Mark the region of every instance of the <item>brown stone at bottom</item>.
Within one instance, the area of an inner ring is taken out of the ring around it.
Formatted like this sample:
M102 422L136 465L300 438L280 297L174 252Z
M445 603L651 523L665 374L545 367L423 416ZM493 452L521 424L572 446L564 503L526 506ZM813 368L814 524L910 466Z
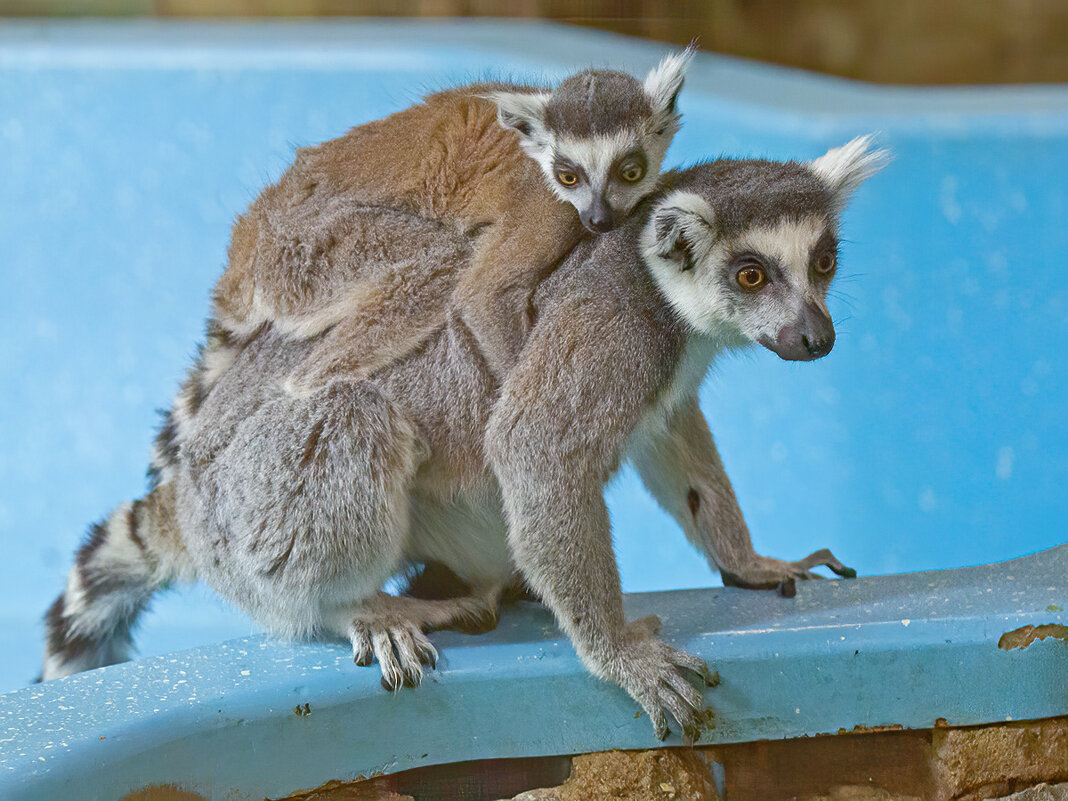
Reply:
M710 763L702 751L694 749L660 749L648 751L617 751L580 755L573 759L571 777L562 786L528 791L515 796L513 801L717 801L718 797L714 783Z
M1002 797L1042 782L1068 782L1068 717L1044 720L952 729L936 729L933 733L931 769L935 786L934 801L962 800Z
M918 796L897 794L880 787L861 785L843 785L832 788L827 794L800 797L799 801L924 801Z
M422 768L356 782L330 781L316 789L291 796L284 801L483 801L505 797L518 801L719 801L712 777L712 761L723 765L729 801L979 801L990 798L1017 801L1068 801L1068 717L952 729L939 720L935 729L847 733L782 741L767 741L724 746L599 753L574 756L475 761ZM173 786L154 786L130 794L122 801L198 801L201 797Z

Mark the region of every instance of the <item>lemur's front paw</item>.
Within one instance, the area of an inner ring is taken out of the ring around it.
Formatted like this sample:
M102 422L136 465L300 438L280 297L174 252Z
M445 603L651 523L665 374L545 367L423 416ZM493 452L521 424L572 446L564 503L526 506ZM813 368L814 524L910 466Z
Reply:
M811 570L818 566L826 566L839 576L845 578L855 578L857 574L855 570L844 565L827 549L820 549L801 560L792 562L757 556L740 571L723 571L722 576L725 585L753 589L777 589L779 593L785 597L793 597L796 593L796 581L825 578Z
M619 651L609 668L608 672L641 706L649 716L657 737L662 741L669 733L667 713L671 714L681 727L684 738L690 744L698 739L702 728L712 720L713 714L706 704L703 695L685 677L684 672L695 674L706 687L718 685L719 677L704 660L669 645L655 636L660 621L654 616L627 624Z
M372 622L357 620L351 624L350 634L356 665L367 666L377 659L382 673L381 685L387 690L394 691L404 686L415 687L421 682L424 666L434 668L438 655L437 651L417 625L407 622L401 622L391 625L377 621Z

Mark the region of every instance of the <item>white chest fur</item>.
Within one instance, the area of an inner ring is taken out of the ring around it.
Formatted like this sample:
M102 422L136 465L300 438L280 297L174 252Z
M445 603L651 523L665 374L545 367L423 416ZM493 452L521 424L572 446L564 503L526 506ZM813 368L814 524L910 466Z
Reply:
M628 440L624 453L626 458L635 451L639 443L654 434L665 430L672 415L682 402L695 397L714 359L727 348L724 342L717 338L694 332L689 338L672 379L647 412Z

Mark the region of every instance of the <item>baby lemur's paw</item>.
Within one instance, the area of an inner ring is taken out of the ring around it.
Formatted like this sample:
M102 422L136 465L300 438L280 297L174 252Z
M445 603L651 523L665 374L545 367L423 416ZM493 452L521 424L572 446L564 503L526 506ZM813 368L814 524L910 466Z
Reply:
M669 645L655 636L660 622L655 616L632 622L626 627L620 649L608 672L642 707L652 722L656 736L662 741L669 734L668 713L677 721L687 742L692 743L699 738L701 730L711 722L713 715L705 702L703 694L691 684L685 674L695 675L703 686L715 686L720 679L704 660Z
M350 632L355 664L366 666L377 660L380 666L382 675L381 683L386 690L395 691L403 686L414 687L421 682L424 666L434 668L439 653L416 624L402 621L391 624L380 621L367 621L355 620L351 626Z
M724 585L752 589L776 589L783 597L793 597L796 593L796 581L825 578L812 570L818 566L826 566L841 578L855 578L857 574L855 570L844 565L827 549L820 549L801 560L792 562L757 556L741 570L722 572Z

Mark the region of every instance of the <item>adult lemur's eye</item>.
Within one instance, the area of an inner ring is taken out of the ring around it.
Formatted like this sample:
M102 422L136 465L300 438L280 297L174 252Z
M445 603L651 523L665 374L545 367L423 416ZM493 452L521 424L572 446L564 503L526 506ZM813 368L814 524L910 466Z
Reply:
M836 265L836 261L834 255L829 253L825 253L818 258L816 265L816 271L824 276L834 271Z
M767 281L767 277L765 271L757 265L753 264L749 264L741 268L736 275L736 279L741 288L747 291L756 291L763 287Z
M632 183L640 181L645 176L645 169L642 164L635 162L627 162L619 167L619 175L625 181Z
M576 185L579 180L578 175L573 172L567 171L559 171L556 176L558 181L563 185L568 187Z

